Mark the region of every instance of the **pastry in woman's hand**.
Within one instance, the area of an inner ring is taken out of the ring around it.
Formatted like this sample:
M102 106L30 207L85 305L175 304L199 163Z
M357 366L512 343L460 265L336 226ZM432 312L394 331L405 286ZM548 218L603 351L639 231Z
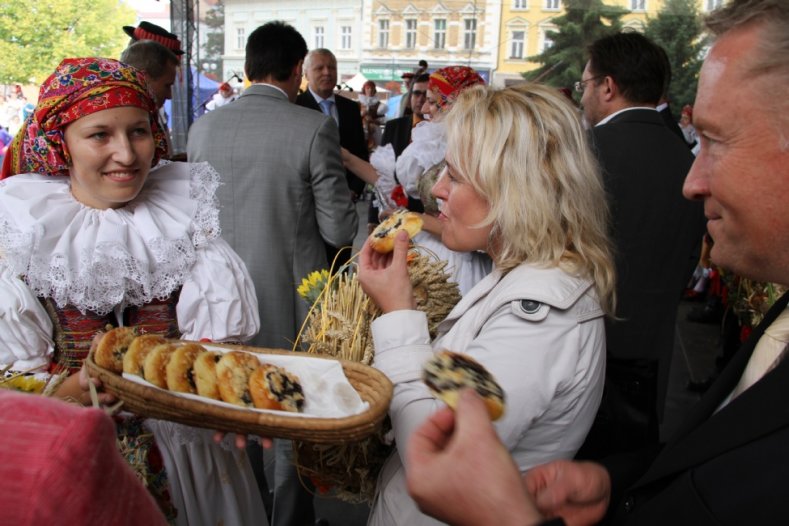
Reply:
M425 383L433 394L454 410L457 405L460 393L464 388L473 388L483 400L492 420L496 420L504 413L505 401L504 392L490 373L479 363L469 356L444 350L437 353L424 364L422 378Z
M394 248L394 240L398 231L405 230L411 239L422 229L423 221L420 214L405 210L401 210L392 214L378 225L369 236L369 241L371 246L376 252L383 253L390 253Z
M261 409L269 409L296 412L302 412L305 400L302 387L297 377L283 368L269 364L264 364L252 373L249 380L249 390L255 407Z
M135 329L128 327L118 327L110 330L101 338L94 354L94 361L98 366L116 373L122 373L124 357L129 347L136 336Z

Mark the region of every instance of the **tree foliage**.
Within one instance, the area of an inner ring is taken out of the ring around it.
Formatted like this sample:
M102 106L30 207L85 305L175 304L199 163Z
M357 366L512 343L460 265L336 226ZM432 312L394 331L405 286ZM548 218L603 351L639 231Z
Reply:
M135 11L116 0L12 0L0 2L0 66L0 83L38 84L52 72L62 59L69 57L94 56L117 58L129 39L122 30L122 25L134 25Z
M706 41L702 34L702 26L695 0L666 0L663 7L655 17L648 18L644 34L666 50L672 69L672 79L669 91L669 99L675 112L686 104L693 104Z
M553 19L552 23L558 29L547 32L547 36L554 44L540 54L529 58L529 60L543 64L537 69L524 74L525 79L535 80L558 87L568 87L580 79L587 59L586 54L586 47L598 38L621 31L622 26L621 17L629 11L623 8L604 4L602 0L563 0L564 14Z
M224 41L225 37L224 28L224 2L220 0L206 12L204 23L208 28L206 32L206 40L203 48L205 55L202 62L208 62L216 64L216 70L221 76L222 68L222 57L224 53Z

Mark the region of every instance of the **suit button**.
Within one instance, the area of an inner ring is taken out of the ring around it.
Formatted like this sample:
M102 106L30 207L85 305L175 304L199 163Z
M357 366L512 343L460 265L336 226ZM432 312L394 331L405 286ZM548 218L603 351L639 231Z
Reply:
M633 497L629 497L625 500L624 505L624 509L626 513L630 513L632 512L635 505L634 499Z

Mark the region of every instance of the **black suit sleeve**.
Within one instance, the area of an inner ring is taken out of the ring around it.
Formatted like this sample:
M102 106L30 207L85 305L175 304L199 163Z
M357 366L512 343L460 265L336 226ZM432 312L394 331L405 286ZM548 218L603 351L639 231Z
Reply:
M410 142L412 123L412 116L407 116L387 121L381 143L383 145L391 143L396 157L399 157Z
M365 161L369 160L360 111L358 103L336 94L335 98L337 113L339 121L339 127L340 145ZM314 97L308 90L297 96L296 104L308 108L318 111L322 111ZM346 178L349 188L359 196L365 188L365 182L346 169Z
M381 145L385 145L393 142L395 137L396 128L395 121L396 119L387 122L385 125L381 141Z
M608 472L611 480L611 497L607 516L612 517L623 500L627 491L647 470L657 456L663 446L657 445L645 447L635 451L610 456L600 461Z
M340 140L341 146L365 161L369 161L369 154L367 147L359 105L355 102L341 96L337 95L335 99L338 112ZM353 174L349 171L346 171L346 179L351 190L358 195L362 193L365 187L365 182Z

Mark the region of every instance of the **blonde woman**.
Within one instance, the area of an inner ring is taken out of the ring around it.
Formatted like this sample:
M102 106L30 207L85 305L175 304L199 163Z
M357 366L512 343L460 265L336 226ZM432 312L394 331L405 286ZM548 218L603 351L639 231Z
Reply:
M361 253L359 277L363 287L384 313L373 325L377 367L387 374L396 387L389 413L398 446L382 470L378 497L369 522L374 525L423 525L437 523L421 513L406 491L404 464L408 439L417 426L441 406L420 380L422 363L443 348L471 355L493 373L506 393L507 409L495 428L522 471L551 459L573 458L591 426L602 395L605 354L604 316L613 312L614 273L607 235L607 214L601 177L575 109L555 89L534 85L499 90L478 86L462 92L445 119L448 132L447 166L432 191L441 202L442 242L453 251L487 251L494 263L494 270L469 291L441 325L435 341L429 339L425 315L414 309L414 299L406 269L407 238L401 233L393 254L379 255L366 244Z

